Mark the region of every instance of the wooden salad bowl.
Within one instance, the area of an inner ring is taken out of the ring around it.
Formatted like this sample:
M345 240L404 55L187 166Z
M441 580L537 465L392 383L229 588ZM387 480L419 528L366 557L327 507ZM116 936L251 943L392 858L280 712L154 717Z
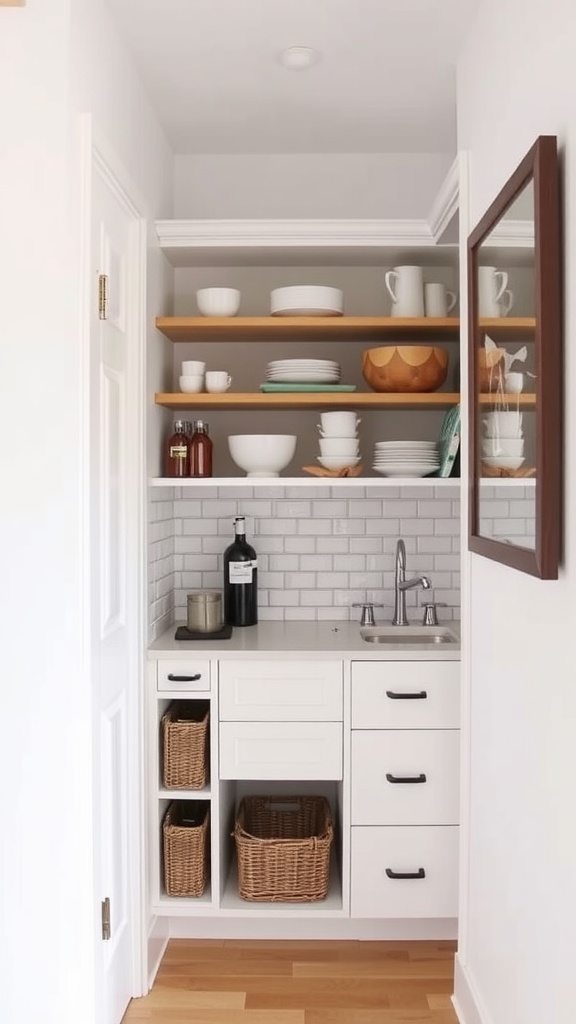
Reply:
M365 380L375 392L431 392L439 388L446 379L448 367L448 352L441 347L418 345L388 345L365 350L362 355L362 372Z

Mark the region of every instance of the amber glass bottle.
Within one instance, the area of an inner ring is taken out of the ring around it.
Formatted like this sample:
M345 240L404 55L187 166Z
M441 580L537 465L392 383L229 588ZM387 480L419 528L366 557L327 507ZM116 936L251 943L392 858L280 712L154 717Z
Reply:
M190 476L195 478L208 477L212 477L212 464L213 444L211 439L208 434L208 424L201 420L197 420L194 424L194 428L190 445Z
M168 439L165 450L164 471L166 477L177 478L188 477L190 473L190 439L187 435L185 421L177 420L174 424L173 433Z

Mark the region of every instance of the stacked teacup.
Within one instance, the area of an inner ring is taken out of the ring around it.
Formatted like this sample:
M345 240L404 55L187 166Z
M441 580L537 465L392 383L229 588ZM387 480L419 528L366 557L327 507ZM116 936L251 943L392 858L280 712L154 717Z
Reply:
M189 360L182 362L181 373L179 380L180 390L185 393L197 393L202 392L204 385L205 368L206 366L205 362Z
M511 472L518 470L524 462L524 444L522 420L522 413L517 410L510 411L496 410L486 414L482 421L483 429L483 436L481 440L481 452L483 465L489 470L502 469Z
M360 422L355 412L341 411L320 413L320 420L318 427L320 434L320 455L317 460L325 469L336 471L355 466L360 462L358 433L357 428Z

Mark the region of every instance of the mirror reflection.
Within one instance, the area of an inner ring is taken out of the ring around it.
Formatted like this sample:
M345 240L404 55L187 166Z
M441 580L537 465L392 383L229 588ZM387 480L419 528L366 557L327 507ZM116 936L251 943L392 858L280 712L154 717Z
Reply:
M535 551L536 487L536 419L534 414L536 395L534 312L535 281L534 270L534 186L531 180L478 248L477 280L478 290L478 330L477 334L479 399L476 409L479 449L478 528L481 535ZM526 480L525 485L506 486L510 480Z

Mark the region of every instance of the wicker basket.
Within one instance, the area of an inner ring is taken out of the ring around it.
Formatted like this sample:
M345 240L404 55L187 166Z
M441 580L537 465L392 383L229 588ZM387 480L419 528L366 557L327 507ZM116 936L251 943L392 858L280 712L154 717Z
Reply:
M333 835L330 805L324 797L300 796L279 798L253 796L242 799L238 810L233 835L235 840L238 863L239 895L246 900L266 902L304 902L321 900L326 897L329 883L330 852Z
M197 789L203 787L207 779L209 702L205 701L175 701L168 708L161 720L163 754L163 783L166 788Z
M167 896L178 896L197 897L203 894L208 877L207 860L209 825L209 805L199 801L178 801L170 804L163 821L164 879Z

